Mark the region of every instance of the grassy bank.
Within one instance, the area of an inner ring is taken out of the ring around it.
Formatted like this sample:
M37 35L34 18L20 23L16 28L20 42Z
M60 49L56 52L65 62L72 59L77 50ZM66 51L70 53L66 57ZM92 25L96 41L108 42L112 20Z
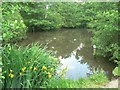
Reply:
M104 85L108 82L108 78L106 76L103 71L99 71L101 72L94 72L94 74L89 76L90 77L84 78L80 78L77 80L73 80L62 78L57 79L53 78L46 86L45 84L45 87L50 88L99 88L103 85Z

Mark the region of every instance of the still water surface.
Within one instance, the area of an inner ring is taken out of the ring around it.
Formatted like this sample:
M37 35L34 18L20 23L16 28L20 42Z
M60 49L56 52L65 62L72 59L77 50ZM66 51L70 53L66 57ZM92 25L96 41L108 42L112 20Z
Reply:
M100 57L95 57L93 56L93 52L91 44L91 33L87 30L83 30L71 29L67 30L63 29L61 30L45 32L42 32L28 33L28 38L24 40L19 44L24 45L26 45L35 42L39 42L41 44L47 45L49 49L57 52L57 55L60 60L62 64L60 68L64 68L67 67L66 78L74 79L78 79L80 77L86 77L91 74L92 74L95 69L96 71L98 67L100 69L102 68L110 79L111 78L113 77L112 71L115 67L115 65L107 60L106 58Z

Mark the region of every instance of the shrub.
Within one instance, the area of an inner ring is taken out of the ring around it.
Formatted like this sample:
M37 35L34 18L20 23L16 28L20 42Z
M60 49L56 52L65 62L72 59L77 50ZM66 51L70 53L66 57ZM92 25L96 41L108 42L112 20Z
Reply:
M8 44L3 47L3 52L2 56L3 62L3 77L4 75L5 79L3 79L3 88L38 88L42 86L42 84L44 84L48 82L52 77L54 77L57 67L59 63L59 60L52 55L54 54L50 51L46 51L44 47L43 49L38 46L38 44L35 44L29 45L26 47L16 47L16 45L12 45Z
M106 57L110 57L111 60L118 60L120 59L120 55L118 54L120 49L119 43L118 39L120 30L118 28L118 23L119 19L118 12L118 8L117 3L113 2L114 3L107 3L105 2L101 3L94 3L95 8L93 8L93 10L95 14L94 18L93 16L89 25L93 28L92 33L93 31L92 43L96 45L97 49L97 50L96 54L99 55ZM105 9L100 9L103 8Z
M19 11L19 7L20 9L19 4L15 3L8 2L4 2L2 5L2 28L3 36L3 40L5 43L8 42L14 42L23 38L26 32L26 27L24 23L23 19L20 14Z
M51 4L49 4L45 2L38 2L40 3L33 2L29 2L31 3L26 3L22 4L23 8L21 10L21 14L24 19L26 26L27 26L31 29L27 29L30 31L32 28L32 31L48 30L51 30L56 29L61 27L63 23L61 15L54 10L50 10L54 7L51 2ZM47 9L46 10L46 5L49 5L49 8Z

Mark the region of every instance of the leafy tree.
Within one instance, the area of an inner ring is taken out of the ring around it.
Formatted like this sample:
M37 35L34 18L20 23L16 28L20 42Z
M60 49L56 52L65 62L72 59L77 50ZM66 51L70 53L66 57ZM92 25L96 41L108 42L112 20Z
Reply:
M91 26L94 30L92 30L93 34L92 42L96 45L98 49L97 54L99 55L113 57L110 59L116 60L114 59L120 60L120 55L118 55L118 51L120 50L120 46L118 44L118 34L120 30L118 28L118 10L117 3L113 3L106 2L102 3L94 3L92 4L96 7L92 9L94 12L95 13L95 17L93 18L92 19L90 24Z
M24 36L26 31L26 27L24 23L23 19L20 14L19 11L19 7L20 9L19 4L15 3L8 2L4 2L2 5L2 11L3 9L2 14L2 25L3 39L4 42L11 42L22 39Z
M53 10L50 10L54 7L51 2L51 4L49 3L43 2L35 3L37 2L32 3L30 2L28 3L23 3L23 8L21 10L21 14L23 17L25 21L25 23L28 27L38 31L41 30L50 30L54 29L59 28L61 27L63 23L62 24L62 19L60 14Z

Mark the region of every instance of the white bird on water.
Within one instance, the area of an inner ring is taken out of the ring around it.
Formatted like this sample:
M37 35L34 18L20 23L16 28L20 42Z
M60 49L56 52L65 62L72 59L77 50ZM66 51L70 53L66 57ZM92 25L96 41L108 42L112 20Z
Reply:
M73 40L76 41L76 39Z
M54 47L51 48L54 49Z
M96 49L96 45L93 45L93 49Z
M55 39L57 38L52 38Z
M96 45L93 45L93 55L95 55L96 51Z

